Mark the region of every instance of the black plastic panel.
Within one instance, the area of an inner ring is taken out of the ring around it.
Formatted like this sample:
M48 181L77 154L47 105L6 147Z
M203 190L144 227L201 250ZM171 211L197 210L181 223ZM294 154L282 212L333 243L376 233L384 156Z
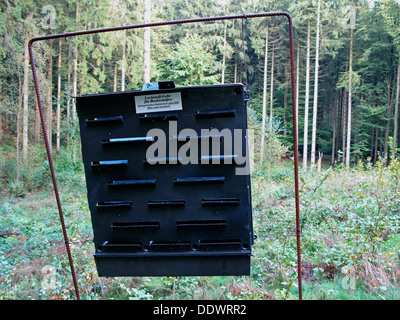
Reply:
M236 169L245 165L237 157L247 156L247 113L246 108L247 94L241 84L173 88L154 91L135 91L81 96L77 98L77 108L79 120L89 205L94 233L95 259L99 276L174 276L197 275L246 275L250 273L251 246L253 241L250 180L249 175L237 175ZM135 96L164 94L180 92L182 110L142 113L136 114ZM199 153L196 158L196 163L185 163L182 154L162 154L146 158L146 150L157 142L157 138L148 134L150 129L161 128L166 134L165 144L169 147L176 146L178 151L185 143L197 144ZM228 128L233 133L233 129L243 129L241 148L224 155L224 137L218 131ZM212 154L212 141L219 141L221 154ZM206 153L201 147L206 141L209 145ZM188 128L193 129L196 133L179 132ZM201 129L214 130L207 134Z

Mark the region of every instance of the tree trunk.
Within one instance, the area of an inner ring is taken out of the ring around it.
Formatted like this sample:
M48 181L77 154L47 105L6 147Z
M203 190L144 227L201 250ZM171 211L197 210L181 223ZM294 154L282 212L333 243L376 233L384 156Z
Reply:
M226 55L226 42L227 24L225 21L224 30L224 34L223 51L223 56L222 71L221 80L221 84L224 84L225 80L225 73ZM268 29L268 26L267 27Z
M3 126L2 113L0 113L0 146L4 145L3 144L2 140L3 138ZM1 103L1 98L0 101Z
M351 127L352 105L352 76L353 44L353 28L351 28L350 43L350 47L349 68L349 88L348 105L348 109L347 130L347 136L346 157L346 166L349 167L350 165L350 154L351 132Z
M333 131L332 147L331 164L333 166L335 162L335 155L336 139L336 124L334 124Z
M305 96L305 105L304 128L304 134L303 155L303 171L305 172L307 171L308 149L308 129L309 107L309 97L310 75L310 20L308 20L307 35L307 46L306 69L306 73Z
M316 142L316 132L318 105L318 82L319 60L319 48L320 26L320 1L318 1L317 22L316 45L315 69L314 82L314 92L313 111L312 134L312 139L311 156L310 167L313 171L315 164Z
M299 116L298 118L299 100L299 86L300 62L300 41L298 44L297 52L297 56L296 75L296 116L296 131L295 133L298 140L298 124Z
M342 160L343 166L345 163L345 159L346 141L346 134L347 108L346 110L347 102L347 91L344 87L343 91L342 110L342 154Z
M336 92L336 101L334 105L333 116L333 133L332 144L331 165L333 166L335 162L336 146L336 132L337 124L338 112L338 108L339 102L338 95Z
M387 97L388 97L387 102L387 111L386 118L387 116L385 131L384 150L384 156L387 160L389 158L388 149L388 143L390 126L392 114L392 108L390 96L391 96L391 80L389 76L387 79L388 86L388 90Z
M4 131L7 135L9 132L9 114L7 113L5 113L5 124Z
M398 121L398 109L399 105L400 85L400 58L399 58L397 74L397 83L396 100L395 105L394 124L393 143L393 148L394 156L396 155L397 141Z
M116 92L117 90L117 63L115 63L114 66L114 76L113 91Z
M71 117L70 112L71 114L70 107L71 98L68 94L67 100L66 109L66 118L67 130L66 141L68 149L70 145L70 139L71 121ZM71 65L69 62L68 69L67 82L67 86L68 90L70 89L71 81Z
M288 64L285 64L284 68L285 72L284 81L284 93L283 112L283 134L285 138L287 135L287 122L286 113L288 105L288 95L287 76L288 73L287 68Z
M73 93L72 92L73 97L73 101L71 113L72 123L73 140L72 143L72 153L73 163L76 164L76 148L75 144L76 140L75 134L76 124L76 107L77 87L78 65L78 39L76 39L76 45L73 56L74 65L72 81ZM79 20L79 1L76 6L76 23L78 26Z
M235 59L234 75L234 83L237 83L237 59Z
M56 128L57 132L56 139L56 150L57 154L60 154L60 141L61 137L60 134L60 130L61 124L60 126L61 118L61 67L62 47L62 41L60 37L59 42L59 46L58 67L58 76L57 97L57 107L56 118L57 116L56 123Z
M126 59L126 29L124 32L122 48L122 58L121 75L121 91L125 91L125 79Z
M146 28L144 28L144 42L143 63L143 83L150 83L150 50L151 39L150 38L150 27ZM151 0L145 0L144 3L144 23L150 23L151 17Z
M370 161L373 162L373 158L374 144L375 130L377 130L374 126L372 129L371 140L370 145L371 143L370 156Z
M321 171L322 163L323 153L319 152L318 151L319 155L317 163L317 172L320 173Z
M271 75L270 94L270 133L272 133L272 128L273 110L273 89L274 81L273 83L274 77L274 45L273 43L272 54L271 71Z
M355 112L354 131L355 129L354 136L354 140L353 145L356 146L357 146L358 138L358 124L359 110L359 106L357 106ZM358 161L358 157L356 154L355 157L356 162ZM353 153L354 155L354 150Z
M267 88L267 78L268 56L268 26L267 24L266 33L265 52L264 69L264 73L263 94L263 100L262 121L261 137L260 156L260 164L261 166L263 162L264 152L265 134L266 114L266 110Z
M23 112L22 135L22 153L23 161L24 165L28 165L28 132L29 108L28 104L29 84L28 82L29 78L29 63L28 40L30 36L26 35L25 45L24 60L24 75L22 91L23 97Z
M373 162L374 166L376 164L378 151L378 140L379 130L380 129L376 128L375 141L374 153Z
M16 150L16 179L18 182L20 175L20 169L19 165L20 161L20 136L21 138L20 131L20 123L22 104L23 101L22 96L22 88L20 76L18 76L19 88L19 100L17 116L17 123Z

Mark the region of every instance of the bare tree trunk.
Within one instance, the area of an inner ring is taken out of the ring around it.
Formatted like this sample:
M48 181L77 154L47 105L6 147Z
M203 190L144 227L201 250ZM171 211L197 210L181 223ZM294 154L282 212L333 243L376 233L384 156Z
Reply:
M117 90L117 63L115 63L114 68L114 76L113 91L116 92Z
M70 105L71 99L69 95L68 95L67 99L66 112L67 113L66 115L67 133L66 138L67 146L69 149L70 141L70 134L71 124ZM67 86L68 90L69 90L71 82L71 64L69 63L68 69L67 82Z
M333 166L335 162L336 146L336 136L337 120L339 100L337 99L334 105L333 116L333 133L332 144L331 165ZM336 99L337 97L338 99L338 94L336 92Z
M16 146L16 178L17 182L19 180L20 172L19 166L20 150L20 146L19 148L20 142L20 109L21 109L19 104L19 107L17 115L17 127Z
M264 156L265 133L266 115L266 110L267 88L267 82L268 54L268 36L269 34L268 29L268 25L267 24L266 33L265 51L264 70L264 75L263 92L263 96L262 123L261 136L260 157L260 165L262 165Z
M143 64L143 83L150 83L150 63L151 65L150 48L151 41L150 34L150 28L144 28L144 43ZM151 19L151 0L145 0L144 3L144 23L149 23Z
M9 114L7 113L5 113L5 128L4 130L7 135L9 132Z
M377 160L378 146L378 140L379 130L380 129L376 128L375 140L374 155L373 160L373 164L375 165Z
M376 129L374 126L372 129L371 140L370 145L371 143L370 156L370 161L373 162L373 158L374 144L375 131Z
M221 80L221 84L224 84L225 82L225 74L226 56L226 41L227 41L226 37L227 29L227 24L225 20L224 30L224 34L223 51L223 56L222 71ZM268 29L268 26L267 27Z
M274 45L273 43L272 54L271 71L271 75L270 94L270 133L272 133L272 128L273 110L273 89L274 81L273 83L274 77Z
M29 78L29 65L28 44L28 40L30 36L26 35L25 45L24 60L24 75L22 91L23 97L23 112L22 135L22 153L23 161L24 165L28 165L28 142L29 108L28 104L29 84L28 82Z
M388 91L387 95L388 99L387 100L387 114L386 116L387 118L385 130L384 150L384 156L387 160L389 158L388 151L388 143L390 126L392 113L392 108L390 96L391 96L391 80L389 76L387 79L388 86Z
M3 136L3 126L2 113L0 113L0 146L4 145L3 144L3 140L2 142ZM1 103L1 98L0 101Z
M346 135L347 107L346 109L347 103L347 91L344 87L343 91L342 110L342 154L342 160L343 166L345 163L345 159L346 141Z
M0 113L0 146L4 145L3 144L3 138L5 134L8 134L8 114L6 113ZM1 100L0 98L0 102L2 102Z
M308 129L309 107L309 97L310 75L310 20L308 20L307 39L307 46L306 69L306 74L305 97L305 105L304 128L304 135L303 156L303 171L305 172L307 171L308 151Z
M62 41L60 37L59 42L59 47L58 68L58 76L57 97L57 113L56 118L57 116L56 123L56 128L57 132L56 139L56 150L57 154L60 154L60 141L61 137L60 134L60 130L61 124L60 126L61 120L61 68L62 48Z
M353 49L353 28L351 28L350 44L350 48L349 69L349 88L348 105L348 109L347 130L347 136L346 157L346 166L349 167L350 165L350 154L351 132L351 127L352 105L352 71Z
M394 123L393 143L393 149L394 155L396 154L397 142L398 121L398 109L399 105L400 85L400 58L399 58L397 74L397 83L396 100L395 104Z
M359 106L357 106L355 112L354 130L354 140L353 145L356 146L357 146L358 138L358 125L359 110ZM356 162L358 159L358 155L355 154L353 150L353 152Z
M234 74L234 83L237 83L237 59L235 59L235 63Z
M22 88L20 76L18 76L19 86L19 100L17 116L17 124L16 149L16 179L18 182L20 175L20 168L19 164L20 156L20 123L22 104L23 101L22 96Z
M318 82L319 60L319 49L320 27L320 1L318 1L317 22L316 45L315 69L314 82L314 94L313 111L312 134L312 139L311 156L310 167L313 171L315 164L316 142L317 119L318 105Z
M76 125L76 104L77 90L78 62L78 42L76 42L76 45L73 56L74 65L72 81L73 93L72 92L73 97L73 101L71 113L72 123L72 131L74 132L73 136L72 147L72 155L74 165L76 162L76 145L75 147L76 137L75 133ZM78 26L79 20L79 2L77 2L76 9L76 23Z
M125 81L126 57L126 29L124 32L122 48L122 58L121 75L121 91L125 91Z
M334 124L333 131L332 149L331 161L331 165L333 166L335 162L335 155L336 139L336 124Z
M322 163L323 153L319 152L318 153L319 155L317 163L317 172L320 173L321 171Z

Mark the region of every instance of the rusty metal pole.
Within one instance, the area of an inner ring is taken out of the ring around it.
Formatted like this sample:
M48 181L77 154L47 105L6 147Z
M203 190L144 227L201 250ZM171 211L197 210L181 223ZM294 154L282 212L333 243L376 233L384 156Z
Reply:
M290 52L291 76L292 104L293 126L294 167L295 198L296 224L297 253L297 258L298 262L297 266L298 282L299 295L299 299L302 300L302 273L301 250L301 237L300 220L299 197L298 169L298 142L297 125L298 121L297 116L298 115L296 101L296 93L295 70L295 65L293 35L293 30L292 19L289 13L287 16L289 23L289 30Z
M28 45L33 75L38 106L43 134L49 165L52 180L58 209L59 213L60 222L61 222L65 245L67 252L69 262L76 296L77 300L80 300L80 296L78 287L76 277L73 261L70 249L68 237L64 220L64 216L63 213L56 179L51 152L50 143L48 138L44 115L43 107L42 105L36 70L33 53L32 45L33 41L31 40Z
M297 268L298 275L299 299L302 300L302 279L300 229L299 194L298 177L298 142L295 128L297 127L296 98L295 78L293 32L292 17L288 12L282 11L273 12L246 14L188 19L148 23L96 29L86 30L56 34L37 37L30 39L28 46L35 88L42 128L49 164L53 185L63 232L64 240L67 252L77 300L80 300L80 296L67 233L55 174L49 141L46 132L46 128L43 107L41 100L40 92L33 52L33 45L35 42L54 39L101 33L160 26L217 21L228 20L257 18L283 16L287 17L289 25L290 53L291 75L292 102L293 124L294 167L296 226L297 252L298 265Z

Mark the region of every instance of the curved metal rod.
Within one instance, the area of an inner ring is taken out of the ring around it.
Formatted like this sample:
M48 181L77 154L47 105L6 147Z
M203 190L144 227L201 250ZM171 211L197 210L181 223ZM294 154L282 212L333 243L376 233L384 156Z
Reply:
M121 26L62 33L31 38L28 45L34 82L42 128L54 190L63 232L64 240L67 252L72 276L77 300L81 300L78 287L72 258L70 250L68 236L66 230L60 198L56 179L54 169L50 146L47 134L43 108L41 100L36 68L33 53L33 44L39 41L101 33L160 26L193 23L197 23L226 20L245 19L281 16L286 16L288 20L289 26L290 54L291 76L292 105L293 123L294 167L295 197L296 223L297 253L298 264L297 269L298 277L299 299L302 300L302 273L300 231L299 191L298 176L298 153L297 124L296 99L294 55L293 30L292 17L287 11L272 12L234 15L178 20Z

